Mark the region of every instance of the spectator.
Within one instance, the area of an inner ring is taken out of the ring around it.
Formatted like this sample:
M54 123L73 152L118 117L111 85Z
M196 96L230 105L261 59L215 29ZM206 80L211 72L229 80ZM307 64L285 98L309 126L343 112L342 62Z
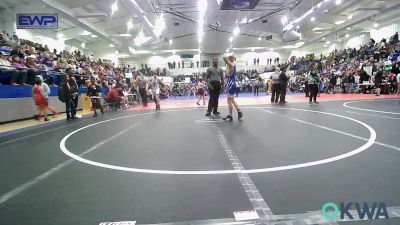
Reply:
M71 80L72 78L67 74L63 76L63 78L62 82L60 85L61 89L61 93L58 94L63 95L63 98L65 102L66 109L67 121L71 119L73 120L77 118L75 117L76 113L76 109L74 101L75 86L71 86Z
M51 91L48 85L44 82L43 83L43 79L42 76L38 75L34 78L36 79L34 80L39 79L41 84L40 84L43 91L43 94L45 99L47 103L47 109L51 109L49 110L52 111L53 115L53 117L57 117L56 116L58 113L53 107L49 106L49 96L51 92Z
M11 85L19 85L17 84L24 85L28 85L26 84L27 78L27 69L28 69L24 64L20 62L20 60L19 56L15 55L13 56L12 57L12 63L11 65L15 72L11 78Z
M31 85L33 85L34 81L35 78L34 78L37 73L38 73L38 69L36 63L36 57L33 55L31 55L26 58L26 62L25 64L28 69L27 74L27 83Z
M111 89L107 94L106 97L106 101L112 105L114 110L120 109L121 108L121 104L123 100L123 98L120 94L120 91L121 89L119 85L113 85Z
M308 73L307 77L310 91L309 100L309 105L318 104L318 102L316 101L318 90L318 84L320 81L320 76L316 69L316 64L314 63L312 63L310 67L310 71Z
M95 78L93 77L91 77L89 86L88 87L87 92L87 96L90 97L92 105L92 108L94 112L93 118L97 116L97 113L96 108L100 108L101 113L104 114L104 111L100 101L100 87L96 82Z
M41 117L44 116L44 121L49 121L49 119L47 117L47 106L48 104L45 97L44 91L42 87L42 79L41 81L40 77L36 77L35 80L35 84L32 89L32 96L36 106L37 106L38 112L38 113L35 117L35 119L40 120Z
M7 59L7 55L5 52L1 51L0 52L1 56L0 61L0 84L7 84L7 77L12 78L10 77L15 77L14 73L16 73L16 70L12 67L10 62ZM8 77L7 75L8 73Z

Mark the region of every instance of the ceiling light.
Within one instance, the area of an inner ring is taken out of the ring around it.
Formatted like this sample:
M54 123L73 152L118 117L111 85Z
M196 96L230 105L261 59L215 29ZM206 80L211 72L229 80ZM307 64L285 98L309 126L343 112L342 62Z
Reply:
M300 29L300 26L296 26L296 29Z
M287 16L283 16L281 19L281 22L284 26L288 21L288 17Z
M379 25L376 21L373 25L374 28L377 28Z
M325 43L329 45L329 44L332 42L328 41Z
M81 34L81 35L86 36L86 35L90 35L92 34L88 31L84 30Z
M117 50L116 49L115 54L118 54L120 52Z
M233 37L230 37L229 40L231 43L233 41Z
M241 22L243 24L247 23L247 18L243 18Z
M292 32L293 34L301 39L302 39L302 34L298 32L297 32L294 30L292 30Z
M128 49L130 53L135 54L137 53L135 49L134 48L129 46Z
M236 27L235 28L233 32L234 36L237 36L239 34L240 30L238 26Z
M157 35L155 36L160 36L165 28L166 27L165 22L163 15L163 13L161 13L160 17L159 17L156 19L154 33Z
M347 38L351 35L348 34L346 34L345 37Z
M354 17L353 16L351 13L348 17L349 21L350 20Z
M335 3L337 5L339 5L343 2L340 0L336 0Z
M204 14L204 13L207 9L208 4L207 0L199 0L197 4L197 5L199 12Z
M260 37L258 37L258 40L261 41L263 39Z
M321 39L323 40L327 39L325 38L325 37Z
M92 34L91 37L93 38L97 38L99 36L95 35Z
M115 3L111 5L111 15L113 15L118 9L118 1L119 0L115 1Z
M171 38L169 41L169 45L170 45L174 42L173 41Z
M132 37L132 35L128 33L124 34L117 34L111 36L118 37Z
M349 30L352 28L350 27L345 28L348 30Z
M129 33L129 30L133 28L132 17L127 23L127 29Z
M311 21L314 22L315 21L315 17L311 17Z
M60 39L64 38L65 36L60 32L58 33L57 34L57 38Z
M203 29L199 27L197 34L198 32L198 38L202 38L204 35Z
M304 45L306 43L304 42L299 42L295 44L294 47L297 48L298 48Z
M342 24L346 21L344 20L339 20L341 21L336 21L335 24L338 25Z
M110 44L109 47L116 47L112 44Z
M150 39L151 39L151 37L147 37L145 36L143 31L140 31L138 35L134 38L134 42L136 46L140 46L146 42Z

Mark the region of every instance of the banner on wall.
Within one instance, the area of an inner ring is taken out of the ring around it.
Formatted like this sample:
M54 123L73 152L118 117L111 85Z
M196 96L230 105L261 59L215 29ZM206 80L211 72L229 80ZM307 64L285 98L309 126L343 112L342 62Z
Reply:
M58 14L17 14L17 19L16 17L17 25L17 29L58 29Z

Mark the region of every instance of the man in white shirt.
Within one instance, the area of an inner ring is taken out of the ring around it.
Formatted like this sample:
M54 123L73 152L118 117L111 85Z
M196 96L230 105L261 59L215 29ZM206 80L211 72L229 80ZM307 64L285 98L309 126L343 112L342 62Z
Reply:
M0 51L0 57L1 55L0 62L0 74L9 73L10 73L9 77L15 76L16 71L15 69L11 67L11 65L10 61L7 60L7 54L4 52Z

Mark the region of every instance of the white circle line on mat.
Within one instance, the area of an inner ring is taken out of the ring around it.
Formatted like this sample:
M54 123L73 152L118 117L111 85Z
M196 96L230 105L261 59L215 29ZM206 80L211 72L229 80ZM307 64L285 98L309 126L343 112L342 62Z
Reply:
M376 99L374 100L363 100L351 101L343 103L343 106L347 108L363 111L374 112L378 113L391 114L396 115L400 115L400 113L394 112L384 111L374 110L362 108L357 107L349 106L349 104L359 102L371 101L375 101L379 99ZM380 99L378 100L381 101L393 101L395 100L400 101L400 99Z
M365 123L349 117L332 113L309 110L292 108L261 107L242 107L244 108L265 109L270 108L282 110L289 110L309 112L329 115L349 120L357 123L367 128L370 132L370 136L367 142L361 146L349 152L325 159L302 163L290 165L274 167L254 169L240 170L192 170L164 170L146 169L127 167L101 163L83 158L71 152L66 148L65 144L68 138L82 130L86 129L93 126L115 120L152 114L157 112L149 112L114 118L85 126L74 131L66 135L61 141L59 145L60 148L63 153L76 160L90 165L109 169L128 172L171 175L216 175L231 174L244 173L248 174L255 173L261 173L296 169L309 167L333 162L353 156L366 150L373 145L376 139L376 133L374 129ZM188 110L194 110L192 109L179 109L177 110L161 111L165 113Z

